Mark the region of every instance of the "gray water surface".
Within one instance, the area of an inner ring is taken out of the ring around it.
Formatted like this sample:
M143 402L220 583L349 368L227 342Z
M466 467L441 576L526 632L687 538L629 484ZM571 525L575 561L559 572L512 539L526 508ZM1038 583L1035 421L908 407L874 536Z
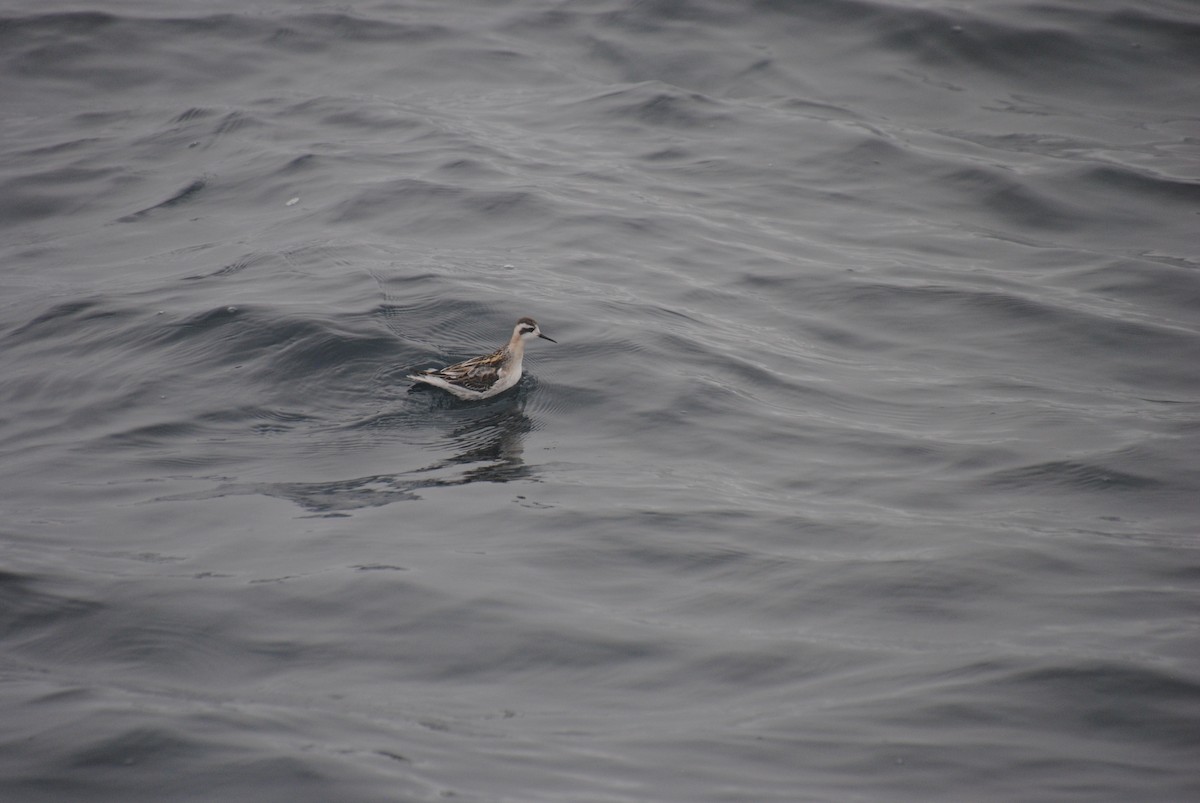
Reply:
M563 0L234 4L11 1L0 20L0 786L9 801L846 801L1180 801L1200 797L1200 562L1196 523L1200 508L1200 14L1192 2L784 2ZM477 405L411 387L406 373L493 350L526 314L560 343L531 343L521 386Z

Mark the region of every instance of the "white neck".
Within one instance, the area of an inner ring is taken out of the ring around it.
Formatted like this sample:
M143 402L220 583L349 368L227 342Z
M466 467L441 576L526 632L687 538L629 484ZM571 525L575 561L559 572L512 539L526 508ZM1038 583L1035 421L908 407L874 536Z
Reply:
M518 332L514 332L507 346L508 351L512 354L514 359L518 362L522 359L525 346L523 337Z

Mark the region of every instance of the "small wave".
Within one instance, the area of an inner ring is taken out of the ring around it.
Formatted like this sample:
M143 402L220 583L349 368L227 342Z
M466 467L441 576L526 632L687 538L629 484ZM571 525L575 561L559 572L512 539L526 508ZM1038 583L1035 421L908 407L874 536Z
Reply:
M108 167L87 167L76 165L50 165L47 169L37 170L0 180L0 222L7 227L77 213L86 208L91 200L111 192L121 180L120 172ZM82 141L76 140L49 149L59 155L67 155ZM51 154L37 154L43 160Z
M135 222L161 209L168 209L193 200L207 187L207 179L196 179L180 190L165 200L134 213L118 218L118 222Z
M274 253L250 252L209 273L196 275L184 276L184 280L191 281L232 275L252 267L273 264L286 263L285 259Z
M1037 490L1048 491L1073 490L1094 491L1101 490L1124 491L1138 491L1166 487L1162 480L1117 470L1098 464L1086 462L1062 460L1045 462L994 472L987 476L986 484L996 488L1010 490Z
M693 133L718 126L722 128L734 119L730 111L720 102L701 93L687 91L656 81L648 81L594 95L574 104L577 113L603 117L606 123L626 121L647 125L687 129Z
M1137 196L1156 205L1162 201L1183 204L1190 213L1200 206L1200 181L1142 170L1136 170L1109 165L1086 168L1078 178L1081 182L1093 183L1097 188L1111 192L1115 191L1126 197L1127 204L1134 202L1127 196Z
M11 641L32 636L44 637L46 632L61 626L70 626L82 619L89 619L104 609L101 603L52 590L36 575L0 570L0 631Z
M116 333L128 330L140 316L138 310L115 303L104 295L61 302L38 314L28 321L16 326L4 336L9 349L29 348L39 351L53 351L58 348L70 348L74 354L97 354L113 347Z
M351 199L341 202L329 211L329 221L334 224L385 221L392 229L419 232L423 238L437 234L478 237L493 227L510 228L514 225L536 225L553 215L553 211L538 192L523 189L503 190L487 190L406 178L375 183L357 191Z
M276 25L267 41L271 46L304 54L338 47L350 43L396 45L425 44L450 39L461 32L444 25L399 21L341 13L315 13L283 17Z

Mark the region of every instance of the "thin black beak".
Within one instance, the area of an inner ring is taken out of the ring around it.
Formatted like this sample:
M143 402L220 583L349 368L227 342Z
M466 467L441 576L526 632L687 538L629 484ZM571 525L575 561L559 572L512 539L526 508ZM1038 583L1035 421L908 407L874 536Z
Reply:
M553 343L557 343L557 341L539 332L539 337L548 340Z

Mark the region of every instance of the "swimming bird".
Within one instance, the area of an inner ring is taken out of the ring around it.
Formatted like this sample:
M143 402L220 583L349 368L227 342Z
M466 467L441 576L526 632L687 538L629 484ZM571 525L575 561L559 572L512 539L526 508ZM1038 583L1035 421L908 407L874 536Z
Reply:
M444 389L459 398L467 400L482 400L499 394L515 386L522 376L525 341L536 337L558 343L542 333L536 321L528 317L522 317L517 322L508 343L490 354L473 358L439 369L429 369L407 376L412 380L429 384Z

